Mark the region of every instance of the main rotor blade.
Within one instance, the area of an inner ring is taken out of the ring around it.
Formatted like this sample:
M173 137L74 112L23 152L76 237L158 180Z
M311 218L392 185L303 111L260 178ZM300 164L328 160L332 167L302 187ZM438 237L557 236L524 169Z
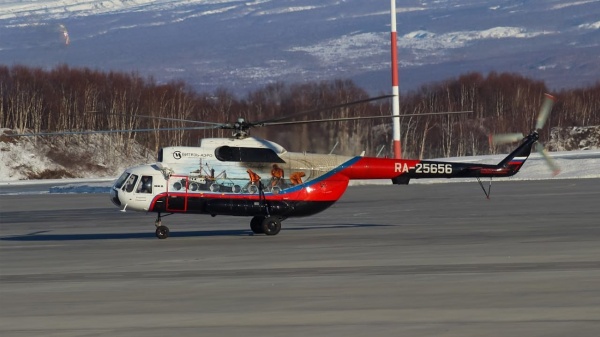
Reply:
M505 134L502 134L490 135L490 142L493 144L502 144L515 142L523 139L524 135L521 133L509 133Z
M544 148L543 144L542 144L538 142L536 145L537 149L537 151L541 154L549 168L551 169L553 176L555 176L559 174L561 170L560 169L560 168Z
M189 123L203 124L210 125L225 125L225 123L209 122L200 121L194 120L190 120L175 118L163 117L144 115L133 115L122 113L107 113L104 115L125 116L136 118L155 119L160 120L173 121ZM92 112L96 112L94 111L89 111Z
M284 122L264 123L260 125L262 126L288 125L315 123L325 122L346 121L359 120L374 119L395 118L410 117L419 116L436 115L459 114L469 113L473 111L459 111L457 112L438 112L432 113L410 114L397 115L377 116L353 117L340 118L322 119L314 120L296 121Z
M251 123L252 126L262 126L266 124L274 125L273 123L282 121L287 119L291 119L315 113L354 105L393 97L395 95L384 95L382 96L374 97L355 101L349 102L327 107L304 111L296 113L281 117L273 118L257 122Z
M539 113L537 119L535 130L539 130L543 127L547 120L549 116L555 101L555 97L552 96L548 94L544 94L545 96L544 101L541 108Z
M24 137L47 136L72 135L99 134L121 133L134 132L142 132L165 131L192 130L198 130L217 129L221 128L221 124L216 126L196 127L167 128L160 128L138 129L109 130L96 130L74 131L52 132L35 133L13 134L5 134L6 136L13 137Z

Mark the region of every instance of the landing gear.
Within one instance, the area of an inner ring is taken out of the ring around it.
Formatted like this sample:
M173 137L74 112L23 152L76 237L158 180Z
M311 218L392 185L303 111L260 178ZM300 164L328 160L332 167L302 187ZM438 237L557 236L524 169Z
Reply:
M169 230L167 226L162 226L162 225L157 227L155 233L157 238L160 239L164 239L168 238L169 234Z
M155 222L156 229L155 234L158 239L165 239L169 237L169 232L170 234L169 228L166 226L162 225L162 221L161 219L162 217L160 213L158 213L157 218ZM166 214L169 215L171 214Z
M265 218L264 216L257 216L253 217L250 223L250 227L253 233L258 234L263 234L264 232L262 226L262 224Z
M276 235L280 232L281 228L281 224L282 218L275 216L254 216L250 223L250 227L253 233L258 234L265 234L271 236Z
M275 235L279 233L281 229L281 222L279 218L277 217L267 217L263 220L262 225L262 229L265 234L270 236Z

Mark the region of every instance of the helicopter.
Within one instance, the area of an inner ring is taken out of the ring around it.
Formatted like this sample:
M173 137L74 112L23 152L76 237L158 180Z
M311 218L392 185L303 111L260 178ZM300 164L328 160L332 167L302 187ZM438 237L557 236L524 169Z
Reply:
M232 129L232 136L228 138L203 138L199 147L179 146L164 147L159 150L157 162L128 168L123 172L110 189L110 201L122 211L156 212L155 234L158 239L167 239L171 231L163 222L164 217L175 214L201 214L251 217L250 228L254 234L276 235L281 231L283 221L288 218L310 216L325 210L339 200L346 190L351 180L378 179L389 179L394 184L408 184L411 179L432 178L476 178L485 194L489 199L492 178L514 176L528 159L534 145L539 143L539 131L547 120L556 99L546 93L534 130L527 135L509 134L491 136L490 141L495 143L521 141L519 145L498 164L479 164L431 160L367 157L363 154L355 156L298 152L289 152L277 143L248 135L251 128L267 126L376 118L383 116L338 118L322 120L287 121L319 111L324 109L312 110L252 123L241 118L233 123L196 122L207 125L180 129ZM155 131L156 129L85 131L63 132L59 134L80 134L102 132ZM324 108L331 109L392 97L386 95ZM558 174L558 169L541 145L538 149L554 172ZM480 178L491 178L487 191ZM23 136L58 134L52 133L20 135ZM398 118L410 115L385 116Z

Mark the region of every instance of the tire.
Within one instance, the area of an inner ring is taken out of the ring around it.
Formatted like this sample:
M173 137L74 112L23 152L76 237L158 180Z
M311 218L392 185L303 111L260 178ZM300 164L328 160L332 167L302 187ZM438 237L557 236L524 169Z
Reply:
M165 239L169 237L169 234L170 232L167 226L164 226L162 225L157 227L155 233L157 238L160 239Z
M265 234L269 236L277 235L280 232L281 228L281 222L278 217L266 217L262 222L262 229Z
M256 216L251 219L250 226L253 233L258 234L263 234L264 232L262 226L263 222L265 218L261 216Z

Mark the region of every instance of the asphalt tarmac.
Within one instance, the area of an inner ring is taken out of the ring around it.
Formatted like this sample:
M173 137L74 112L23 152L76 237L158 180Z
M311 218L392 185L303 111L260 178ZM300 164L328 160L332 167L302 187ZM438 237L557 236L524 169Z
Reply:
M456 336L600 336L600 179L559 180L494 182L491 200L487 200L477 183L454 183L425 185L352 187L336 205L317 216L285 220L279 236L251 235L248 218L174 215L162 220L171 230L171 238L162 241L154 238L154 214L119 212L110 202L107 195L0 195L0 336L12 336Z

